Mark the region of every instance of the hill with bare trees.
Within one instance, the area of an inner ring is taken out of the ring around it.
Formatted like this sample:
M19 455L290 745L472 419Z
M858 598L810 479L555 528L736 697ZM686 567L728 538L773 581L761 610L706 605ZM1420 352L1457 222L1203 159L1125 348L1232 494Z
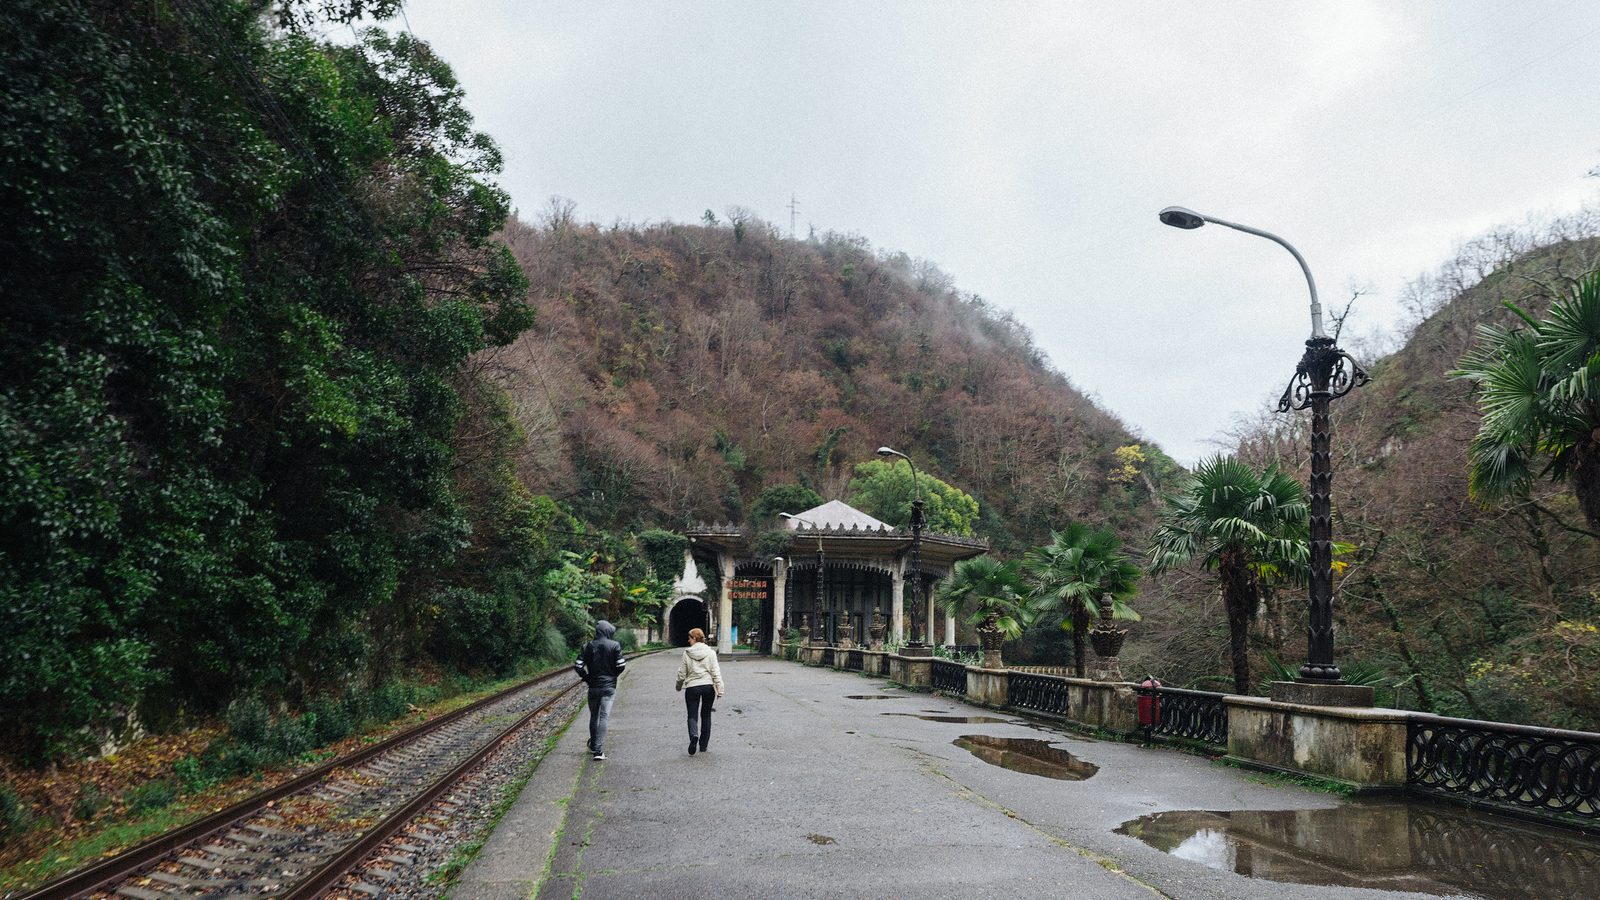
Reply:
M761 490L778 485L804 484L828 499L843 498L853 467L887 444L913 456L921 469L974 495L982 504L978 530L1002 550L1028 547L1068 518L1085 517L1135 529L1150 519L1153 492L1172 485L1179 469L1084 396L1033 345L1028 331L1007 313L959 290L934 265L873 250L863 238L831 234L794 241L735 209L725 221L609 228L575 221L571 205L557 201L535 225L514 220L504 237L532 282L538 325L484 362L512 394L518 420L530 439L523 473L531 488L567 503L578 517L610 530L650 524L677 529L696 521L738 522Z

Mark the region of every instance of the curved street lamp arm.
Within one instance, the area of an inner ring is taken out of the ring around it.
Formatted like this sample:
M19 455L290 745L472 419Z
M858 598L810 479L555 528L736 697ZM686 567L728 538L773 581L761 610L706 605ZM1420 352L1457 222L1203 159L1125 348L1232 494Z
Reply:
M905 454L886 446L877 449L878 455L890 455L897 456L907 461L913 474L914 492L914 499L920 503L920 488L917 479L917 475L914 463L909 456Z
M1322 338L1327 337L1322 324L1322 312L1314 280L1308 265L1302 256L1289 242L1274 234L1248 226L1223 220L1197 213L1200 218L1206 221L1265 238L1277 243L1289 251L1300 265L1307 281L1311 299L1310 307L1312 322L1312 338Z

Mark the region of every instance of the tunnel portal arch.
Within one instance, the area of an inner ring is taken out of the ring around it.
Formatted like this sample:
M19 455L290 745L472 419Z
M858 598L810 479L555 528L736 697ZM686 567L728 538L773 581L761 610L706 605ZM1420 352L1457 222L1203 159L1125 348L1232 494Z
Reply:
M709 635L708 617L705 603L697 596L689 595L679 597L671 608L668 617L668 643L674 647L689 646L688 633L693 628L700 628Z

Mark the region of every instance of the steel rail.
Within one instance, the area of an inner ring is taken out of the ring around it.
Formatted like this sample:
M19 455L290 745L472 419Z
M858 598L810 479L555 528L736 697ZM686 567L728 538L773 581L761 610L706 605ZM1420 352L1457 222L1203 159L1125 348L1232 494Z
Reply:
M359 839L332 859L312 872L278 900L314 900L355 869L414 818L476 768L506 742L582 684L578 682L552 697L487 742L484 746L401 807L375 824Z
M132 876L158 862L174 850L229 827L264 808L268 804L300 792L338 769L350 768L441 728L507 697L569 673L571 669L563 669L528 681L408 729L349 755L331 760L290 780L171 831L158 835L116 855L48 882L16 900L70 900L88 895Z

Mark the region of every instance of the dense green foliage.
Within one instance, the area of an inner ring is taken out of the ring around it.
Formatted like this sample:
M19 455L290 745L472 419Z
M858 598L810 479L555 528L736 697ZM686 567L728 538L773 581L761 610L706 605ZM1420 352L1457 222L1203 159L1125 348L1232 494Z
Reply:
M261 3L18 0L0 8L0 252L0 354L0 646L0 698L7 748L37 758L65 752L124 721L142 700L146 722L260 689L292 700L339 692L351 676L381 677L420 652L451 665L504 668L538 641L545 529L561 514L515 478L509 451L524 440L499 391L465 366L475 353L510 340L533 322L522 271L494 234L507 216L507 196L482 179L500 165L493 142L473 130L450 69L417 40L367 31L355 46L320 45L297 30L270 31ZM361 5L324 3L337 18Z
M796 514L820 506L826 501L815 491L800 484L773 485L764 489L748 509L746 519L750 523L760 525L775 519L782 513Z
M955 563L950 578L942 580L934 598L938 608L952 615L965 615L968 624L975 626L980 624L997 629L1008 637L1016 637L1034 620L1036 610L1022 581L1020 562L1015 560L1003 562L994 556L985 555Z
M685 555L689 547L688 539L684 535L657 529L651 529L639 533L635 538L641 554L648 563L656 578L669 585L683 574L685 566Z
M912 467L901 459L891 464L876 459L856 465L850 484L853 504L896 528L909 528L913 502L918 495L924 502L925 527L928 531L971 536L979 514L979 503L969 495L924 472L913 473Z
M1600 528L1600 271L1584 276L1551 306L1545 320L1537 320L1511 303L1506 305L1528 325L1528 330L1486 323L1480 326L1480 345L1461 360L1461 368L1450 374L1477 383L1483 419L1468 456L1472 466L1471 487L1474 495L1492 503L1527 494L1531 482L1539 477L1570 485L1591 529Z
M1198 561L1205 569L1217 571L1228 620L1235 692L1247 695L1252 688L1248 639L1250 626L1257 614L1264 570L1291 576L1302 575L1308 563L1308 509L1304 486L1292 477L1271 467L1259 472L1233 457L1216 456L1203 460L1179 491L1168 497L1158 516L1159 523L1150 540L1151 573L1158 574Z
M1086 677L1085 639L1093 618L1104 616L1136 621L1141 617L1127 604L1138 592L1138 583L1143 574L1122 551L1122 541L1111 528L1094 529L1082 522L1069 522L1064 529L1053 532L1049 543L1028 551L1021 565L1031 583L1030 599L1038 614L1072 633L1075 666L1079 677Z

